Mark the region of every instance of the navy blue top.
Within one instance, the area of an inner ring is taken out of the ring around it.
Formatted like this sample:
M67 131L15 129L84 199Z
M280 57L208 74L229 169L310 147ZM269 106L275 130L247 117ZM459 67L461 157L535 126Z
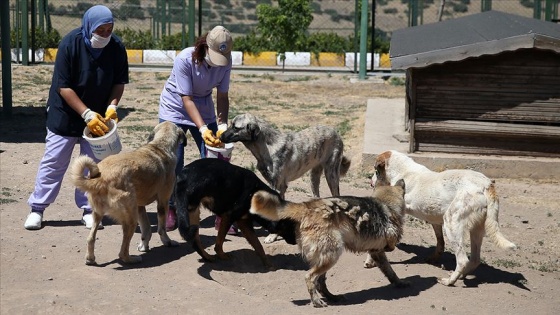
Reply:
M108 106L109 99L113 86L119 84L125 84L129 83L128 61L125 47L119 38L113 34L109 43L98 58L94 59L87 48L80 27L65 36L60 42L56 56L52 82L47 103L47 128L52 132L59 135L81 137L86 124L80 115L70 107L58 92L58 88L72 88L87 107L103 116Z

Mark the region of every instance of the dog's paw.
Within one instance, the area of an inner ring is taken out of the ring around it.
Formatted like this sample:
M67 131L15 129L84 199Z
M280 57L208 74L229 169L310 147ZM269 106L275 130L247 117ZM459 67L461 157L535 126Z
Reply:
M145 252L149 251L149 246L148 244L140 243L139 245L138 243L137 250L141 252Z
M438 278L438 282L441 284L445 285L446 286L452 286L455 284L451 282L450 278Z
M277 240L278 236L277 234L270 234L265 238L264 243L269 244L275 242Z
M142 257L137 255L129 255L128 258L121 258L124 263L129 264L134 264L142 262Z
M92 266L96 266L97 264L95 258L95 257L92 259L86 259L86 265Z
M367 269L370 269L376 267L376 265L374 261L372 261L366 260L363 267Z
M314 298L313 300L312 298L312 303L315 308L319 308L326 307L328 306L326 302L319 298Z

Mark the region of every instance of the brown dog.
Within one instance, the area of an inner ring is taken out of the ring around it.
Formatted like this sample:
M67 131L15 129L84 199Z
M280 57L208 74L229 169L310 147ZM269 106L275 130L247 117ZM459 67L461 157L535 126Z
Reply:
M93 226L87 240L86 265L96 264L94 250L97 229L102 217L106 214L122 225L123 233L123 238L119 256L125 263L137 263L142 260L140 256L130 256L129 251L130 241L139 222L143 241L138 246L138 250L142 252L149 250L149 244L152 234L150 225L145 206L157 200L158 232L163 244L167 246L177 245L168 237L165 227L169 199L172 195L175 182L175 168L177 160L176 152L179 143L186 141L184 132L171 122L163 122L156 126L147 144L131 152L122 152L118 154L109 156L97 164L90 157L84 156L78 157L72 167L71 174L74 185L78 188L88 193L88 199L93 209ZM83 175L86 169L90 172L88 178Z
M277 195L262 191L257 192L252 199L250 212L261 216L269 220L277 221L281 219L288 219L296 222L296 236L303 258L312 266L305 277L307 286L314 307L323 307L327 304L318 297L319 293L330 302L340 301L344 296L331 294L326 287L326 272L335 265L344 249L354 252L367 252L371 258L380 268L389 281L399 287L408 286L407 282L400 280L393 270L384 252L393 250L402 236L404 221L404 196L405 186L404 181L400 181L394 186L381 186L376 188L373 197L358 197L346 196L317 199L301 203L295 203L281 200Z

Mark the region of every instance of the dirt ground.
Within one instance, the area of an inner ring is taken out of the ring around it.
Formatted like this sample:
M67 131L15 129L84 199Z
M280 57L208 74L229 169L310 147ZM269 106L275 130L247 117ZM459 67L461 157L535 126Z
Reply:
M43 229L35 231L24 230L23 223L29 210L27 199L32 191L39 161L44 151L44 106L53 69L45 65L28 67L13 65L13 116L11 120L2 118L0 129L1 205L0 314L151 314L156 312L162 314L334 314L560 314L560 272L560 187L559 182L501 178L496 179L501 201L500 223L502 232L520 248L514 252L503 252L485 238L482 250L483 262L474 273L450 288L436 282L436 277L445 277L455 266L455 259L448 249L437 266L424 263L423 259L434 249L435 239L431 226L409 216L401 244L388 256L397 274L413 284L409 289L394 289L378 269L363 269L364 254L344 253L338 263L327 275L328 286L334 294L345 294L347 301L322 309L313 309L304 280L307 266L298 254L298 248L282 241L262 245L278 270L267 271L245 239L239 236L228 236L224 248L234 259L212 263L203 262L175 230L168 234L181 245L171 248L163 247L155 230L155 204L148 207L154 233L150 251L142 254L143 262L137 265L123 265L117 258L122 235L120 226L104 218L105 229L99 232L96 247L97 266L85 266L85 248L88 231L80 222L81 213L74 204L72 186L66 178L57 200L45 212ZM376 80L357 81L350 74L244 72L234 69L231 88L231 117L247 111L264 117L286 132L317 124L337 126L345 141L346 151L353 163L349 173L341 182L341 194L365 196L370 195L369 174L360 167L366 99L374 97L404 97L404 86ZM156 123L159 94L170 69L136 69L131 72L131 82L126 88L119 112L119 132L124 150L132 150L146 141L146 136ZM286 196L290 201L308 200L311 196L308 175L291 183ZM204 213L201 231L202 240L211 254L216 234L211 213ZM255 158L240 144L236 144L231 162L255 170ZM190 139L186 163L197 158ZM131 254L137 254L136 245L141 239L137 232L132 239ZM320 189L323 196L330 195L323 181ZM267 234L257 227L261 243Z

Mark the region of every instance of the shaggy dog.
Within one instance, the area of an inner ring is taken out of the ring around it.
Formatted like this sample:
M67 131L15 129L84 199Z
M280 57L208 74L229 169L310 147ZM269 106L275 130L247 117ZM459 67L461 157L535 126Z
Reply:
M435 172L415 162L405 154L394 151L387 151L378 155L375 162L375 174L372 178L372 186L394 183L401 179L406 181L406 213L426 221L432 225L436 236L437 242L435 253L429 259L430 263L437 261L444 250L443 227L446 235L452 246L457 260L456 268L449 278L438 279L440 283L450 286L458 280L474 270L480 263L480 252L483 238L485 234L499 247L503 249L515 249L516 245L509 241L500 233L498 220L499 202L494 181L479 172L468 170L448 170L440 172ZM470 260L465 251L465 233L470 234L471 246L471 253ZM366 261L366 267L371 266L371 261Z
M105 214L114 219L123 226L123 238L119 258L126 263L138 263L143 259L139 256L129 255L129 246L136 227L139 223L142 235L142 241L138 246L138 250L142 252L149 250L149 242L152 235L151 228L145 206L157 200L158 232L163 244L167 246L177 245L168 237L165 226L169 200L172 194L175 181L175 175L174 171L177 160L176 152L179 143L186 141L184 132L171 122L162 122L155 127L148 143L131 152L123 152L107 157L97 164L90 157L84 156L78 157L73 164L71 172L72 181L77 188L86 192L93 211L93 225L87 240L86 265L96 264L94 250L97 230L99 223ZM89 178L83 175L87 169L89 173Z
M251 114L247 113L233 117L230 128L221 135L220 140L225 143L242 142L245 146L255 157L257 161L257 169L273 188L279 191L283 199L289 182L299 178L309 171L313 196L319 198L320 175L324 172L332 196L340 196L339 189L340 177L345 175L349 168L351 163L350 159L343 155L343 143L342 139L335 129L327 126L313 126L298 132L282 133L264 120ZM276 241L276 235L272 234L265 239L265 243L270 243Z
M223 244L229 227L235 222L243 235L255 250L265 266L272 270L274 267L265 254L264 250L255 233L252 220L256 218L260 224L268 230L280 233L288 243L296 244L293 225L288 222L279 222L278 224L250 215L249 211L251 198L256 191L263 190L275 196L280 195L260 180L254 172L219 159L208 158L196 160L185 166L178 176L175 194L178 222L178 229L182 237L190 243L201 257L208 261L212 261L216 258L208 254L202 247L199 234L200 210L205 208L221 217L221 221L215 246L215 251L218 258L223 259L230 258L223 252Z
M342 300L343 296L330 293L326 285L326 272L334 266L345 249L354 252L367 252L371 260L375 261L389 281L398 287L407 286L407 282L400 280L393 270L387 259L385 252L393 250L402 236L404 221L404 181L400 180L395 186L376 187L373 197L357 197L347 196L316 199L301 203L282 201L277 195L264 191L257 192L252 199L250 212L271 220L289 219L296 222L296 231L297 241L303 257L310 265L310 269L305 276L307 287L314 307L323 307L327 304L318 297L319 293L330 302L336 302Z

